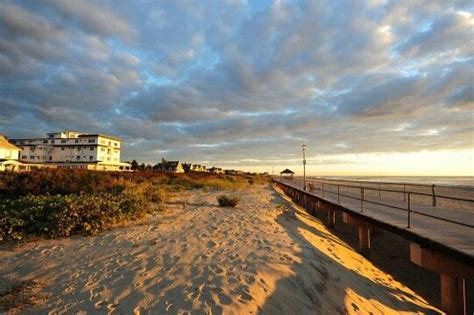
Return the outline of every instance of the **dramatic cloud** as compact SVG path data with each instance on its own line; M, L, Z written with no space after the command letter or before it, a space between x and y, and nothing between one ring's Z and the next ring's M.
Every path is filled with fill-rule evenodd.
M299 155L299 145L307 143L313 165L346 163L344 159L330 158L347 154L386 154L392 152L459 151L472 149L474 125L474 8L469 1L246 1L169 1L147 2L101 0L97 1L0 1L0 131L10 137L37 136L60 128L111 134L125 139L124 158L153 162L165 157L235 166L259 166L295 164Z

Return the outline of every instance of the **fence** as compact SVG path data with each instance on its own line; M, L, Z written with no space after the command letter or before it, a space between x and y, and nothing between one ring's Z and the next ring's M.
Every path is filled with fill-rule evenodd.
M467 227L474 228L473 224L457 221L421 211L431 207L454 209L470 212L474 215L474 199L464 196L472 192L464 191L465 194L455 193L456 196L448 196L444 194L437 194L435 185L427 185L396 183L386 183L372 182L321 180L322 179L310 180L306 180L306 187L304 187L303 180L299 179L283 180L285 183L312 193L319 192L323 198L335 198L340 205L341 201L341 197L352 199L360 202L360 212L364 213L364 207L367 203L407 212L407 227L411 228L411 216L413 213L427 217ZM419 190L424 189L428 187L432 188L430 194ZM392 188L387 188L387 186L398 187L400 189ZM418 205L415 210L414 204ZM441 187L446 191L446 187ZM413 189L415 187L419 189Z

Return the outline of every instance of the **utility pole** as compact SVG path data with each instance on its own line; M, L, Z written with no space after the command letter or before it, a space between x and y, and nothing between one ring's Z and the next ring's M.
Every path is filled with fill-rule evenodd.
M306 145L304 144L302 145L303 155L303 168L304 172L303 175L304 187L305 192L306 190L306 181L305 168L306 164L305 153Z

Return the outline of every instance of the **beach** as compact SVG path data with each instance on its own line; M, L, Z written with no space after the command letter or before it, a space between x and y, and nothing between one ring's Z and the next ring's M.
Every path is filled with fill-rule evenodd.
M26 313L48 312L57 313L109 313L231 314L339 314L442 313L417 294L375 266L315 219L270 186L256 186L228 193L242 198L237 208L217 207L216 196L226 192L201 189L181 192L165 203L165 212L134 225L118 228L90 237L78 237L30 242L12 251L5 247L0 252L0 293L21 283L35 283L30 303L22 309Z

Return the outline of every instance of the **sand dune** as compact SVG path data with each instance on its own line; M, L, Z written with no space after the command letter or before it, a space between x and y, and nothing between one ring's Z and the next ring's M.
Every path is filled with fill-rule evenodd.
M0 251L0 292L20 281L35 281L43 284L42 294L48 297L24 312L83 313L108 312L129 314L135 312L194 314L208 313L245 314L283 314L392 313L440 313L437 309L431 306L415 293L378 269L327 230L323 225L268 187L256 187L252 189L234 193L242 197L241 203L234 209L217 207L216 196L220 192L191 191L180 194L167 204L168 212L142 224L116 229L98 236L33 242L15 251Z

